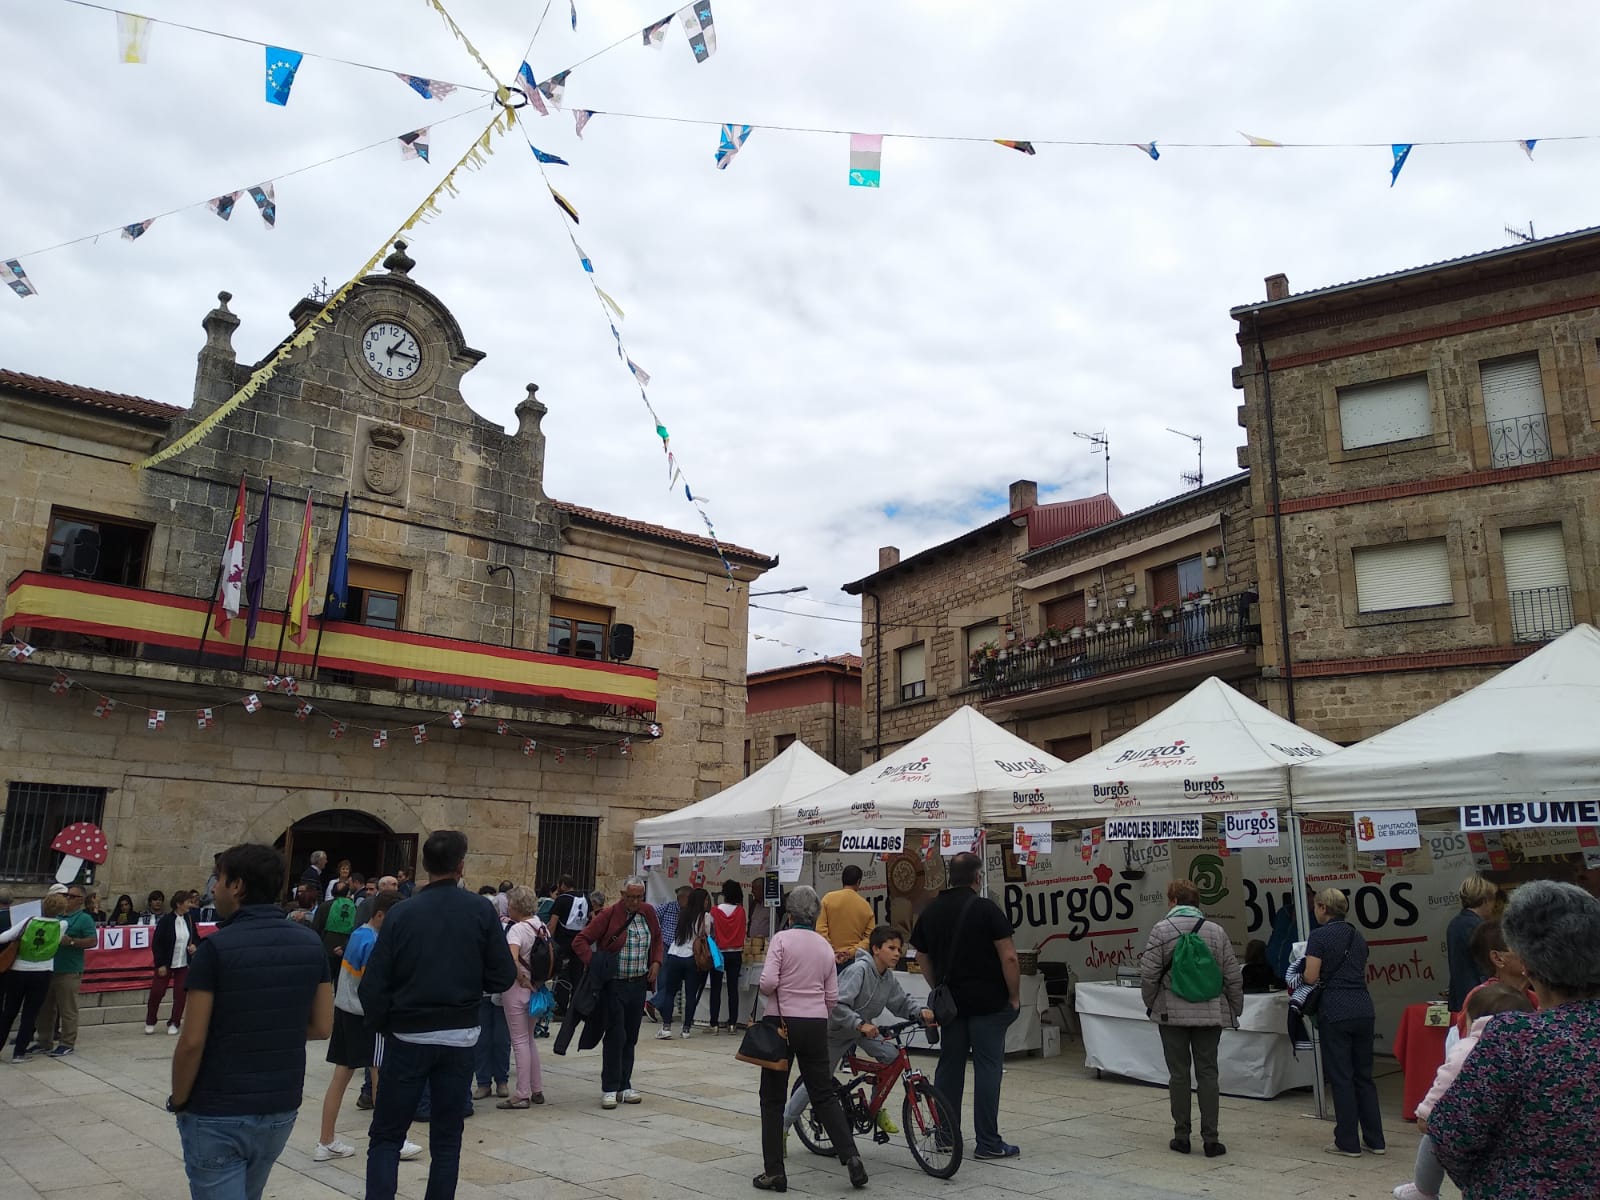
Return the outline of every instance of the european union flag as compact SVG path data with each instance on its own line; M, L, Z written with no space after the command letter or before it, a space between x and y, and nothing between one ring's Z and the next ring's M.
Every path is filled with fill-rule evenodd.
M349 543L349 496L346 492L334 546L331 556L327 591L321 616L323 620L343 620L347 618L348 598Z
M269 45L265 51L266 70L265 85L265 99L270 104L286 106L297 70L304 56L301 52Z

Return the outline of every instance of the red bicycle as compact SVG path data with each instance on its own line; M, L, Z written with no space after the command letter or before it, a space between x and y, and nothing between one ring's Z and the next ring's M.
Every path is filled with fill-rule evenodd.
M883 1063L850 1054L842 1062L852 1073L852 1078L834 1082L835 1092L855 1135L870 1135L876 1144L888 1144L890 1136L877 1122L898 1078L904 1088L901 1117L902 1130L915 1162L929 1175L944 1180L954 1175L961 1165L963 1149L956 1113L923 1073L912 1065L903 1040L905 1033L922 1025L916 1020L879 1028L879 1036L895 1044L899 1052L893 1060ZM823 1157L837 1157L828 1133L812 1105L795 1122L795 1131L808 1150ZM937 1030L928 1030L930 1043L936 1041Z

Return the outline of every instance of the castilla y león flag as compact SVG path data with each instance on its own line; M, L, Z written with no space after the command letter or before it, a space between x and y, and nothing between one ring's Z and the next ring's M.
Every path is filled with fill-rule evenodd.
M216 601L217 607L214 623L219 634L226 636L232 620L240 615L244 573L244 543L246 519L246 478L241 478L229 533L222 557Z

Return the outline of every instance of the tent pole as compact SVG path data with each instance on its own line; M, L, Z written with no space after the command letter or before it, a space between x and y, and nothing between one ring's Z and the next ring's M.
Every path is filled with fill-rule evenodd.
M1297 939L1303 941L1308 940L1310 915L1306 896L1308 885L1300 817L1292 808L1292 795L1289 799L1289 828L1291 844ZM1320 1039L1315 1020L1309 1020L1307 1024L1312 1041L1311 1054L1313 1059L1316 1117L1320 1120L1327 1120L1323 1067L1320 1055Z

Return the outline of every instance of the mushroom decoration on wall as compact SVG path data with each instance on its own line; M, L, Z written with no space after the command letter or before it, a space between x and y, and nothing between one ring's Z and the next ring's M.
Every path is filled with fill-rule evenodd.
M66 856L56 872L55 879L62 884L69 884L76 879L85 861L102 864L107 860L109 847L105 837L99 827L90 822L76 822L63 829L51 843L51 849L61 852Z

